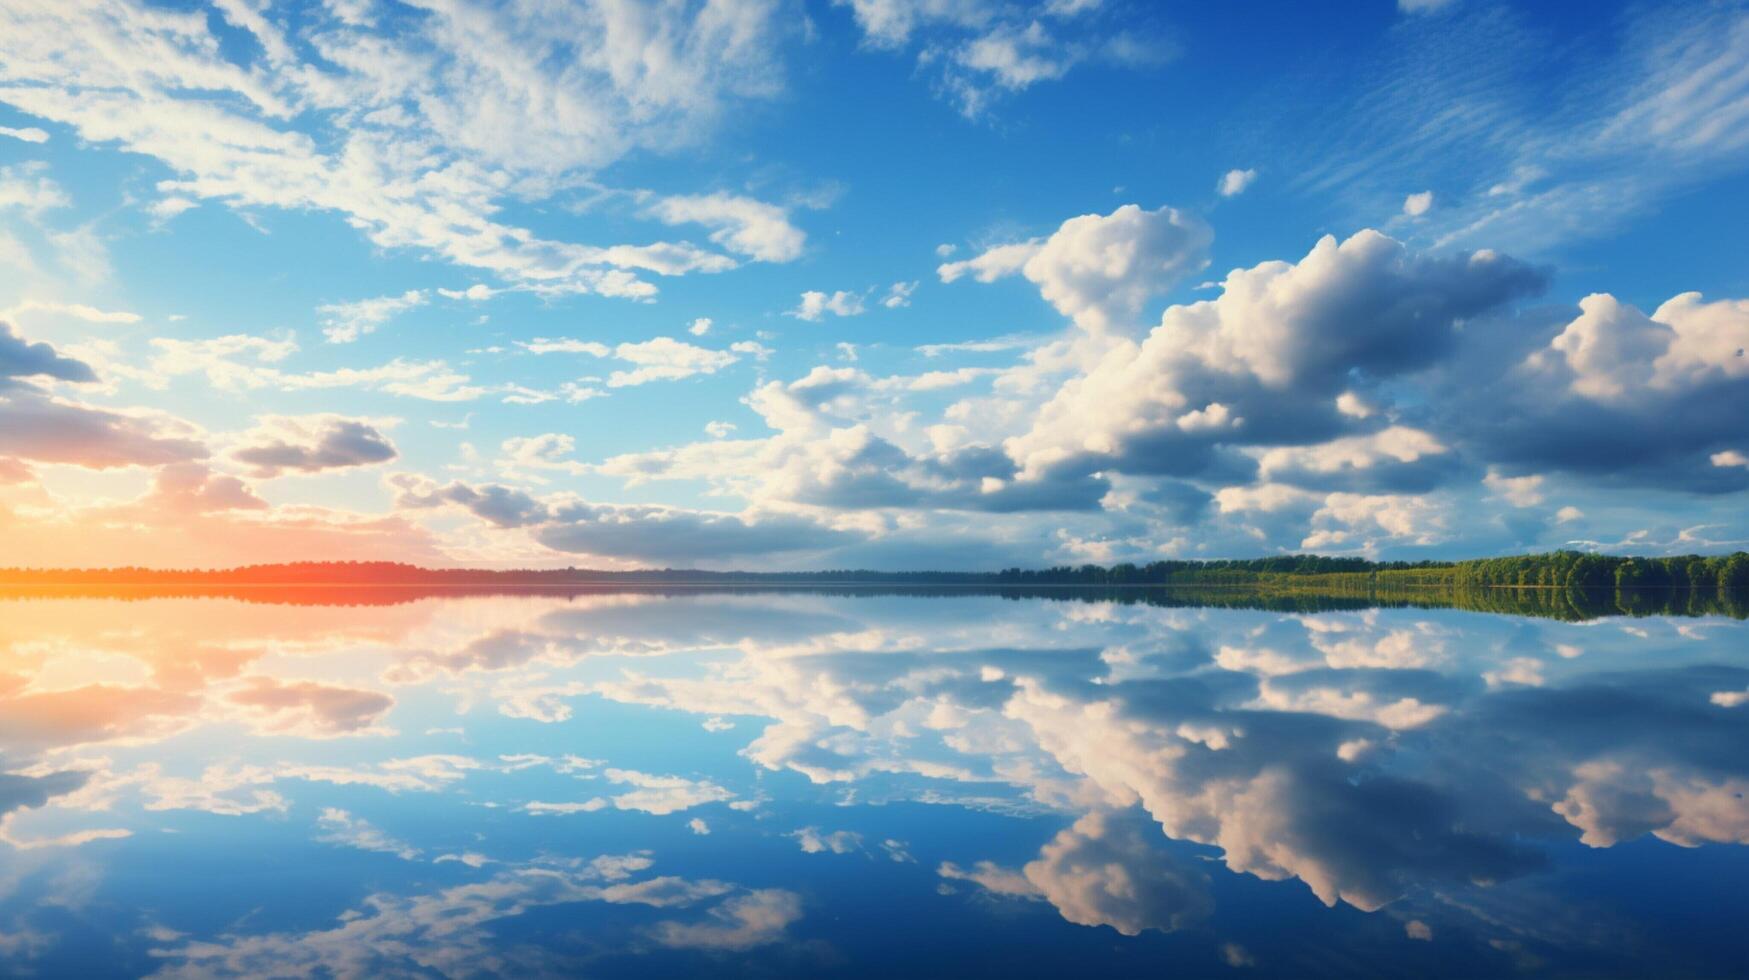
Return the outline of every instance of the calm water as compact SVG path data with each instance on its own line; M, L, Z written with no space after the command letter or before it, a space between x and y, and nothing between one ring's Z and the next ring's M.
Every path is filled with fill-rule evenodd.
M1749 645L1743 622L1721 616L1606 618L1583 623L1427 608L1294 612L1039 599L783 593L455 597L355 606L192 598L0 600L0 975L1031 976L1734 975L1749 968Z

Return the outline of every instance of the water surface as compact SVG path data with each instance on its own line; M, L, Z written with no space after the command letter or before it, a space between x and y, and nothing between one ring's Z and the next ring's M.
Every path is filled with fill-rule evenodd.
M1749 957L1749 645L1739 619L1667 603L1642 616L1519 615L1345 601L1141 601L964 593L682 590L513 595L11 596L0 613L0 975L809 976L1734 975Z

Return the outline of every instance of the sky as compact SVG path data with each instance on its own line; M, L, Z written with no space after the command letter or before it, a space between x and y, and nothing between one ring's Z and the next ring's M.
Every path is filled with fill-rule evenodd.
M968 0L504 0L0 1L0 538L8 565L205 567L301 559L394 559L431 565L773 568L965 568L1320 552L1418 560L1569 547L1658 554L1741 549L1749 459L1749 5L1366 0L1337 5Z

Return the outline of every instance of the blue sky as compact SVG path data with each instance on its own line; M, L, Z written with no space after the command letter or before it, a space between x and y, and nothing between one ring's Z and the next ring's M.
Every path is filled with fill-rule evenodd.
M0 4L0 529L21 564L211 565L275 559L385 557L440 564L960 567L1317 552L1425 558L1571 546L1648 552L1732 550L1748 538L1740 516L1749 476L1749 273L1741 259L1749 209L1749 9L1742 4L1354 3L1339 6L927 0L510 3L226 0L221 3Z

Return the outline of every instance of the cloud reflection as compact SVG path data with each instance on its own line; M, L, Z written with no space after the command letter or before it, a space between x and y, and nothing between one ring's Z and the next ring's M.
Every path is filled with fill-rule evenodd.
M1406 939L1447 934L1427 900L1538 876L1566 841L1601 850L1649 837L1683 847L1749 843L1749 713L1718 693L1749 690L1735 622L1535 622L1409 609L1304 613L964 599L705 593L694 596L607 595L429 599L397 607L285 609L210 600L165 599L127 605L127 624L87 600L14 603L0 641L0 840L16 851L68 852L199 819L294 824L333 861L408 864L402 884L370 895L334 927L305 932L239 927L155 946L164 975L256 972L266 965L338 975L504 972L523 964L493 940L491 923L571 902L695 911L695 915L618 924L620 947L744 954L786 942L811 920L783 876L731 885L728 872L647 877L648 853L598 864L563 856L578 832L664 840L698 855L767 847L773 863L819 854L861 855L842 866L915 868L935 884L1053 910L1065 921L1129 936L1207 930L1224 876L1235 874L1369 912L1407 902ZM943 845L877 803L964 809L1034 836L1029 856L963 839ZM807 802L837 801L846 819L792 816L774 827L759 821ZM452 814L438 824L405 816L414 797ZM434 890L413 866L472 878ZM102 664L108 682L81 680L77 664Z

